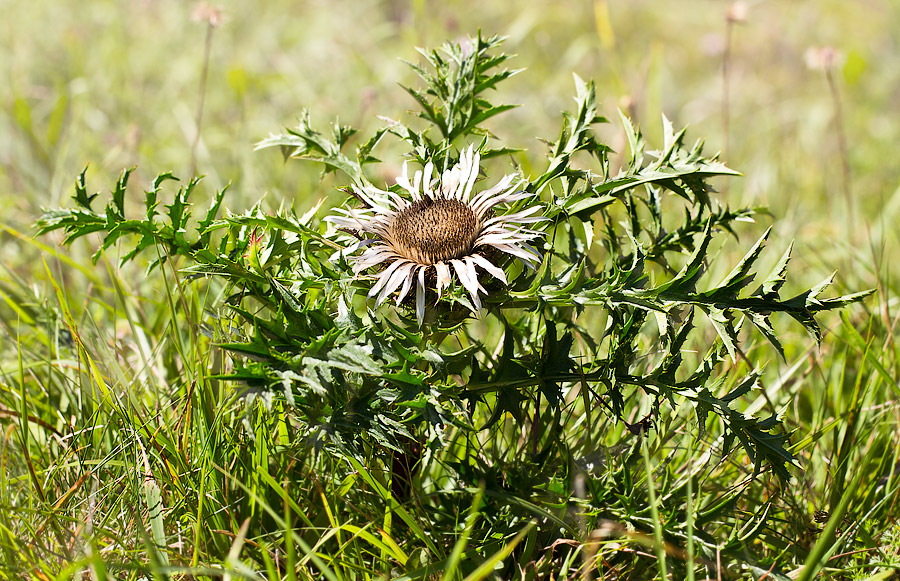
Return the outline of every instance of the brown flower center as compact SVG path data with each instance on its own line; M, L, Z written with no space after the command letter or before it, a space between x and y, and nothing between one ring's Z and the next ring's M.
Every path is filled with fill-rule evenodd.
M470 252L479 232L480 225L475 214L469 206L457 200L441 198L427 199L415 202L397 214L390 232L396 251L414 261L424 264L431 264L462 256Z

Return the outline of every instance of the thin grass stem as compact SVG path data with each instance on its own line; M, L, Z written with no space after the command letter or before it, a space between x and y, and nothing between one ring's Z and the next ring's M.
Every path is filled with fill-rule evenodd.
M649 440L645 437L642 442L641 447L647 480L647 486L651 516L653 522L654 536L655 542L654 546L657 558L659 578L664 581L668 578L666 560L666 552L659 512L655 484L653 478L653 472L649 455Z

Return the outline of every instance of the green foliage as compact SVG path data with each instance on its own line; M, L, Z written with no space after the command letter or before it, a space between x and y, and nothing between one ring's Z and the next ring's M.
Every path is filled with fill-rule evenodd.
M189 204L198 179L175 191L163 214L158 210L170 173L159 176L145 193L145 216L126 218L125 195L130 171L123 172L103 213L94 210L83 172L76 184L75 209L50 209L37 223L41 234L63 229L67 242L95 233L103 240L93 259L127 235L135 239L122 264L150 249L152 268L178 256L181 275L210 281L222 289L216 321L225 331L217 345L231 356L228 364L205 375L205 380L226 380L263 406L248 410L286 410L306 451L336 459L346 478L359 478L415 532L417 518L396 508L412 497L439 527L457 518L458 500L447 490L485 489L472 506L459 545L429 540L423 566L412 577L430 574L441 561L456 572L467 538L480 538L477 550L466 554L472 576L486 574L522 542L522 560L560 539L578 537L605 520L618 519L670 541L684 539L683 513L657 498L651 481L649 501L635 480L655 478L636 461L648 430L662 420L661 407L693 407L698 438L717 433L724 457L738 441L755 475L767 469L786 481L795 458L782 419L772 411L757 416L741 411L747 396L763 389L760 368L742 369L737 362L749 363L741 330L747 320L783 358L785 352L770 317L785 312L820 342L822 334L815 315L858 301L869 292L822 298L831 279L786 299L783 295L791 249L749 294L768 231L719 283L707 281L714 264L714 240L735 233L738 222L752 220L757 208L732 209L718 201L710 179L737 175L663 119L663 145L658 151L647 150L641 132L623 115L620 120L630 148L615 165L594 127L607 121L597 114L595 86L576 77L576 110L564 115L558 138L549 144L547 167L523 187L544 203L540 266L533 272L505 263L508 287L492 283L483 321L471 322L460 283L435 303L435 321L420 330L407 305L369 309L363 296L372 282L355 274L342 253L347 237L324 222L318 207L303 217L287 212L267 216L257 207L243 214L221 214L225 191L216 192L210 209L195 222ZM378 162L373 150L390 134L408 146L410 160L449 169L470 142L498 164L517 149L490 146L494 137L482 124L512 106L490 104L485 93L516 72L499 68L509 57L495 53L501 39L476 37L423 54L430 68L413 65L424 87L407 89L426 128L391 121L348 154L356 130L334 123L330 138L315 130L305 111L297 128L264 140L258 147L279 147L285 156L317 162L359 186L371 185L364 166ZM702 545L705 527L737 498L727 493L698 512L694 526ZM617 454L596 443L623 426L636 440L621 439ZM585 436L563 437L565 424L581 415ZM736 536L731 551L760 531L753 529ZM160 545L159 521L152 522L153 543ZM366 472L377 463L386 468L380 477ZM577 519L565 508L579 502ZM588 488L578 498L572 492L576 485Z
M198 239L187 241L188 200L197 180L178 190L162 225L157 218L159 188L172 175L161 175L146 194L146 219L126 220L123 205L129 171L123 172L104 214L93 212L82 174L76 185L76 210L50 210L39 222L40 233L63 228L68 241L95 232L104 232L102 251L127 233L140 237L123 262L149 247L162 249L151 267L176 254L194 261L184 272L226 279L234 293L229 301L251 335L246 342L224 343L223 348L253 359L226 377L282 393L300 413L314 438L360 454L359 441L396 450L417 423L472 422L461 402L487 403L487 393L501 392L490 426L506 410L522 422L528 402L544 394L552 413L560 409L563 394L579 384L603 386L605 392L595 393L621 421L626 392L638 387L658 403L684 398L695 405L701 434L711 413L720 416L728 435L725 443L737 438L758 470L769 465L784 479L793 456L785 449L787 439L777 417L747 418L731 406L758 385L755 372L726 393L715 395L723 381L715 377L724 352L737 359L740 323L747 318L782 353L769 317L774 313L789 313L819 341L822 335L813 315L857 301L869 292L820 300L831 279L790 299L781 300L789 253L753 294L741 294L757 274L753 271L768 232L721 282L699 291L708 264L710 243L719 232L733 232L734 221L752 217L753 209L733 211L712 202L708 178L737 173L703 154L701 141L689 148L665 118L663 149L646 152L641 133L622 117L631 152L626 166L612 176L607 147L597 141L591 126L606 121L596 115L595 87L576 78L577 112L567 115L546 170L526 187L548 199L548 238L562 243L547 247L543 264L532 277L520 276L511 292L491 292L491 311L505 321L509 309L528 309L498 337L505 356L496 362L471 355L498 351L490 338L459 328L473 346L458 353L440 349L447 341L423 339L375 312L363 320L350 307L359 284L343 263L328 260L341 243L312 216L303 221L289 214L269 218L256 213L215 220L225 191L218 192L211 209L197 225ZM385 129L423 148L411 151L421 161L449 151L457 136L483 134L479 123L509 107L492 107L481 94L513 73L493 70L508 57L488 55L500 40L476 38L426 55L434 74L416 66L428 89L407 89L421 107L419 115L437 128L443 140L432 143L422 133L393 125ZM306 112L297 130L263 141L260 146L280 146L288 155L317 161L357 182L364 180L362 166L373 161L371 150L385 132L380 131L350 158L341 152L355 131L335 123L332 141L312 129ZM603 308L611 321L603 333L608 352L571 353L578 313ZM693 372L684 369L682 352L694 328L694 311L703 312L719 337ZM647 367L642 336L649 316L659 320L658 365ZM670 232L664 221L667 193L685 199L684 221ZM576 169L572 158L586 151L597 165L588 170ZM450 380L448 370L476 380L462 387ZM690 252L684 266L671 277L671 263ZM267 306L264 314L241 307L250 301ZM656 277L648 274L650 260L665 267ZM217 229L228 233L214 245L210 236ZM590 252L593 243L603 247L602 257Z
M164 219L158 210L160 192L164 181L179 180L169 173L160 175L154 180L151 188L145 192L146 218L128 220L125 215L125 193L133 168L122 172L103 214L99 214L91 207L98 193L88 195L85 180L86 168L80 175L75 185L74 201L78 207L73 210L53 210L45 212L38 223L40 235L60 228L67 233L65 243L96 232L104 232L103 243L93 256L94 264L98 261L104 250L115 244L122 236L130 235L139 237L133 249L122 257L122 263L127 262L148 248L157 251L157 258L151 262L150 270L165 263L168 258L174 256L191 257L198 261L210 261L209 249L213 222L220 209L225 190L218 191L205 217L196 224L199 234L197 239L189 242L186 236L191 214L189 210L189 200L199 180L195 178L175 193L171 204L165 206L166 214Z

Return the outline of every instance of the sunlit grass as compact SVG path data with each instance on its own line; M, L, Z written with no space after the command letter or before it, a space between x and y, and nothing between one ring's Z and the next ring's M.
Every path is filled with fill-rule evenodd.
M224 20L212 33L201 128L196 127L207 27L191 20L192 6L175 3L7 3L1 31L8 50L0 51L0 200L4 208L0 247L0 572L9 577L70 578L86 570L97 579L176 575L335 579L431 576L489 578L491 559L515 564L524 575L652 578L659 550L668 555L670 579L687 578L687 516L716 535L690 538L698 577L721 566L723 578L760 577L776 569L813 579L815 566L834 579L864 579L898 564L898 353L893 330L898 312L896 268L900 124L894 24L899 8L881 2L755 3L731 32L727 163L746 175L723 186L724 202L768 206L775 217L770 262L795 238L792 285L805 289L838 268L837 291L880 290L865 303L822 319L829 331L820 349L796 323L776 320L787 355L783 361L761 339L750 355L765 366L766 392L748 400L748 409L783 413L799 465L786 488L739 459L719 456L721 440L697 443L696 419L691 409L669 410L647 440L651 473L623 425L606 425L587 415L571 417L571 432L560 437L574 461L570 479L550 482L540 508L520 504L514 516L491 508L528 498L492 500L473 489L445 491L442 473L431 474L430 492L451 512L434 514L428 499L399 501L391 495L391 465L343 465L323 454L310 456L283 409L245 406L236 387L209 377L222 363L216 343L229 341L233 330L192 324L223 298L221 287L186 282L176 263L146 276L140 264L118 269L114 250L95 269L89 262L95 239L57 255L54 238L28 239L41 208L64 205L74 177L87 165L90 182L112 184L123 167L138 166L130 196L137 201L158 172L188 175L195 138L197 172L205 175L198 207L230 181L227 206L238 213L262 200L264 209L293 206L302 212L324 197L337 204L336 179L252 146L308 107L322 129L339 113L366 131L379 125L376 113L398 118L414 105L397 84L411 79L400 59L416 60L415 46L432 46L478 29L510 36L505 47L527 71L503 85L503 100L523 104L496 127L502 138L531 147L514 159L526 169L538 164L544 145L535 137L554 135L561 110L571 108L572 73L597 82L603 113L614 120L617 107L629 111L655 141L661 112L715 149L724 147L722 67L727 5L704 2L564 3L540 1L521 7L385 2L222 4ZM826 75L805 65L806 49L828 45L844 54L834 71L846 132L852 212L847 212L834 107ZM590 506L620 485L633 497L629 513L579 515L581 505L561 502L571 492ZM555 548L529 527L530 518L576 523ZM762 218L721 249L722 256L740 255L768 224ZM511 463L521 433L509 417L505 442L484 443ZM466 544L476 519L495 518L496 536ZM648 479L670 544L655 545ZM469 444L462 433L451 431L441 457L447 462ZM601 130L618 152L627 148L618 124ZM832 527L815 520L819 509L847 517ZM400 171L378 165L382 184ZM593 530L577 529L578 522L606 523ZM838 528L849 540L832 546Z

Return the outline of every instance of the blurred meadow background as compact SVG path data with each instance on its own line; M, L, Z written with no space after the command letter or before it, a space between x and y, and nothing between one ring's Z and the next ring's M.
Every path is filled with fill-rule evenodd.
M104 577L100 556L132 551L136 564L145 558L138 528L127 512L107 517L97 545L60 540L67 526L83 538L84 501L93 486L134 505L140 500L105 481L80 480L83 466L119 466L126 482L129 468L145 466L146 458L127 445L117 449L98 434L93 451L68 452L61 439L74 426L114 431L115 417L78 418L75 403L53 399L40 370L59 347L65 313L70 311L95 356L111 369L121 361L117 382L124 390L132 381L125 361L166 334L161 281L133 263L119 271L115 247L95 268L89 261L97 242L89 237L62 251L56 237L33 238L33 224L44 208L69 205L75 177L87 166L88 192L110 188L123 168L137 166L128 195L136 204L157 173L205 175L196 204L202 208L213 191L230 183L224 205L238 213L259 203L266 212L292 206L301 215L323 198L332 206L346 197L335 188L343 183L317 166L283 159L275 150L254 151L254 144L296 121L304 107L322 131L336 116L368 135L381 125L378 115L400 120L415 105L400 85L416 82L405 61L420 62L415 47L433 47L478 31L509 37L503 48L516 56L508 65L525 69L500 87L496 101L522 105L488 123L503 145L528 148L514 158L526 173L542 161L546 139L556 139L562 110L572 110L573 74L596 82L601 114L614 121L599 132L616 152L627 148L616 109L632 117L651 144L661 144L663 114L743 175L717 184L721 203L769 208L721 249L723 275L770 224L774 226L764 273L793 239L795 247L789 286L808 288L837 270L836 293L878 289L867 301L821 319L829 331L820 349L795 322L780 321L786 361L763 344L749 354L766 367L771 397L792 430L798 464L789 498L767 479L751 486L740 478L720 485L749 492L733 510L751 516L775 496L773 538L745 550L798 571L815 539L814 513L831 505L838 458L842 486L871 454L883 460L859 491L859 509L872 519L856 554L825 569L834 578L865 579L900 563L894 467L900 436L897 407L900 366L893 334L898 308L898 219L900 215L900 1L809 0L728 2L703 0L472 2L385 1L219 2L211 6L170 0L25 2L0 0L0 349L0 573L12 578L70 577L80 570L42 544L51 532L97 578ZM175 476L158 474L167 508L171 552L196 567L224 562L242 523L223 520L221 536L193 531L195 544L170 532L191 507L191 498L177 498ZM157 394L134 405L147 432L181 429L178 390L157 376ZM213 412L222 431L241 429L241 409L225 386ZM383 185L399 173L399 157L388 142L377 154L385 163L369 166L373 183ZM723 578L764 578L764 572L738 565L722 570ZM375 578L388 573L372 564L372 571L344 569L342 578ZM70 525L48 525L42 518L53 509L70 515ZM115 578L143 578L137 565Z
M88 179L108 185L123 168L135 165L144 182L163 170L186 176L194 163L207 189L231 183L230 208L249 207L262 198L265 207L294 206L300 210L333 193L331 181L320 182L318 169L299 163L284 164L273 152L253 152L253 143L293 123L303 108L309 108L314 123L323 130L336 117L369 133L381 123L376 114L398 119L415 104L398 85L415 77L402 60L417 61L416 47L432 47L477 30L507 36L506 50L519 56L510 65L526 70L504 84L499 99L522 106L494 121L499 139L529 149L519 161L525 168L544 151L539 138L555 138L561 111L571 107L572 74L597 82L602 114L614 120L617 107L632 115L652 143L661 137L661 113L707 143L727 164L746 175L727 184L727 204L767 206L777 218L776 233L782 240L797 239L799 259L814 261L812 278L839 266L843 283L856 287L874 283L873 262L895 238L891 219L897 209L898 168L890 147L898 142L898 43L894 30L898 8L895 2L746 2L735 11L728 2L534 2L518 6L494 4L477 8L426 2L221 3L219 24L210 32L203 10L189 3L4 3L2 123L0 187L7 225L25 234L40 209L58 204L71 193L73 177L89 164ZM844 120L836 122L834 98L814 52L827 47L836 51L832 73ZM2 261L13 268L33 265L27 246L6 236ZM621 151L625 143L620 129L613 123L607 130L608 144ZM843 171L842 131L849 168ZM396 168L384 167L386 179Z

